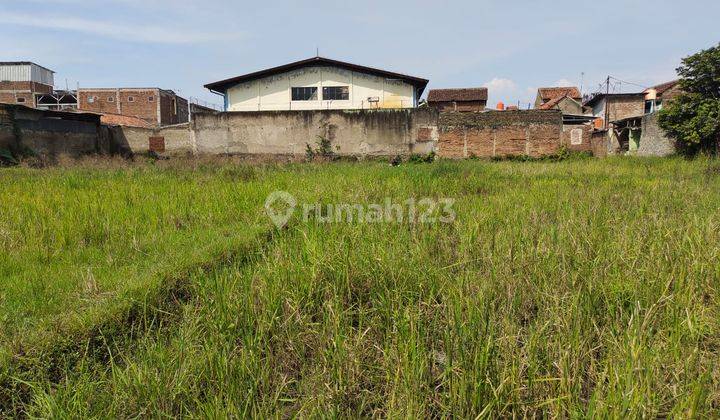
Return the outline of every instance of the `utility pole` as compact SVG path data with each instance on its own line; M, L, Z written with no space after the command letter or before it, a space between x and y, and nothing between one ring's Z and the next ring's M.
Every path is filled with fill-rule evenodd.
M605 127L608 131L609 129L609 103L610 81L610 76L608 76L606 80L606 86L605 107Z

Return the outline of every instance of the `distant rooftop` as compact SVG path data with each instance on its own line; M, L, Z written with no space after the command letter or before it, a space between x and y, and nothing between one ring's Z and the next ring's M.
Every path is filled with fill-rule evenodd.
M169 89L164 89L157 87L97 87L80 87L78 91L118 91L116 90L123 91L144 91L157 90L165 92L174 95L178 95L173 90Z
M607 94L603 93L597 94L588 99L583 105L588 106L592 106L606 97L611 98L629 98L640 97L644 98L646 94L645 92L637 92L633 93L613 93Z
M470 101L486 101L488 98L488 89L484 87L478 88L467 88L445 89L431 89L428 94L427 102L448 102L453 101L457 102Z
M645 91L646 92L647 92L651 89L655 90L658 95L662 95L665 92L673 88L677 85L679 84L679 80L675 80L668 82L657 85L650 88Z
M581 93L577 87L545 87L537 89L543 101L547 101L555 99L559 97L569 97L577 100L581 99Z

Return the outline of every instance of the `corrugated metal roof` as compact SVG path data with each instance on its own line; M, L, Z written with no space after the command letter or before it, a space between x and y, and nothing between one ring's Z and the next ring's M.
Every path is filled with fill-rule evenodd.
M33 65L48 71L52 73L56 73L56 72L52 70L33 62L27 61L0 61L0 66L7 65Z

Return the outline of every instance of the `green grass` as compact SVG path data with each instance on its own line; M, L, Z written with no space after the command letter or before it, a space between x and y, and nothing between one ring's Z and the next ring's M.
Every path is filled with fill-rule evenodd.
M720 417L720 213L720 171L716 162L667 159L608 159L555 162L441 162L394 167L381 163L258 165L185 161L144 165L85 166L39 170L19 168L0 170L0 321L0 415L107 417L169 416L444 417L550 416L555 417ZM285 229L276 229L264 215L264 198L273 190L290 191L301 202L381 204L387 196L399 203L411 197L454 197L457 218L454 224L376 223L321 224L295 217Z

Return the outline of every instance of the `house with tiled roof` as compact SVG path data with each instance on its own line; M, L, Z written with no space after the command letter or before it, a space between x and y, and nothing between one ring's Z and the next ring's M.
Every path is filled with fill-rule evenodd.
M563 114L574 115L583 115L585 111L582 104L582 97L580 91L577 87L546 87L538 89L535 105L535 109L546 110L557 109L561 110Z
M476 88L437 89L431 89L428 95L427 104L441 112L449 111L468 112L477 112L484 111L487 105L488 93L488 89L484 87Z
M679 82L679 80L674 80L669 82L663 83L652 87L645 90L645 114L649 114L658 111L662 109L663 103L671 100L679 94L681 93Z

